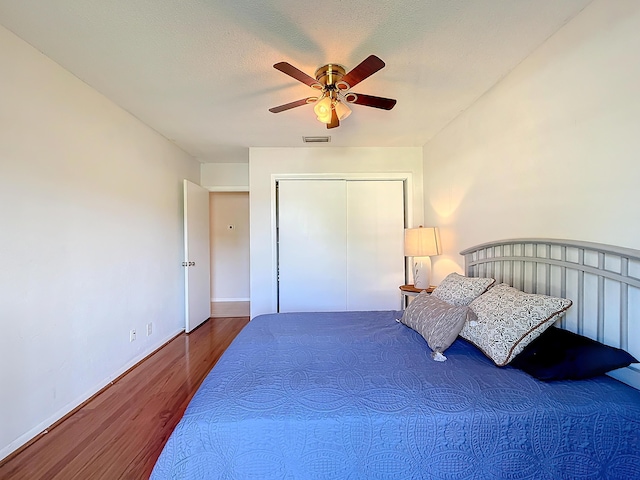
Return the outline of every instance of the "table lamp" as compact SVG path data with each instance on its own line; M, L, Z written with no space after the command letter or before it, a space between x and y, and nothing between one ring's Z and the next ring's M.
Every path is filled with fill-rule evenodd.
M430 286L431 260L431 256L441 254L441 245L438 227L420 227L416 228L409 228L405 229L405 246L404 248L406 257L413 257L414 266L413 271L414 285L416 288L425 289Z

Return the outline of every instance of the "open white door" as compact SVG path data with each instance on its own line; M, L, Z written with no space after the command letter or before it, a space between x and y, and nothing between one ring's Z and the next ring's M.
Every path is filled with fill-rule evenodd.
M185 269L185 316L186 320L185 329L187 334L201 324L210 317L211 310L210 291L210 267L209 192L200 186L185 179L184 184L184 257L183 265Z

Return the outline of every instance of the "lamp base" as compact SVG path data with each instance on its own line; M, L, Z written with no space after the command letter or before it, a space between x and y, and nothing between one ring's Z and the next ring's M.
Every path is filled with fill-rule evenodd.
M431 266L431 262L430 257L415 257L414 260L414 268L413 272L414 282L414 287L420 289L426 289L430 286Z

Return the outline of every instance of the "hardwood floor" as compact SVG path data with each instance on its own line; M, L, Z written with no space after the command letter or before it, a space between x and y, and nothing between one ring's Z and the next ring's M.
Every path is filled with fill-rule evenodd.
M234 318L211 318L188 336L183 333L128 372L111 386L93 398L81 408L32 444L0 466L0 479L59 480L127 479L136 480L147 479L168 437L181 417L189 401L204 378L233 339L248 322L248 317Z

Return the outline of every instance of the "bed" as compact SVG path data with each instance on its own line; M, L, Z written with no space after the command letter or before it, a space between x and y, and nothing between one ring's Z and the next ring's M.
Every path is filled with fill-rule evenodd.
M152 472L151 479L296 479L329 478L344 479L409 478L460 479L526 478L537 479L582 478L640 478L640 400L638 364L588 379L543 382L510 365L499 367L473 344L459 337L446 351L447 361L435 362L421 335L397 321L403 312L371 312L297 313L258 316L240 333L204 381L166 445ZM639 290L640 252L581 242L528 239L485 244L464 251L467 277L492 277L526 291L571 298L574 304L556 324L637 353Z

